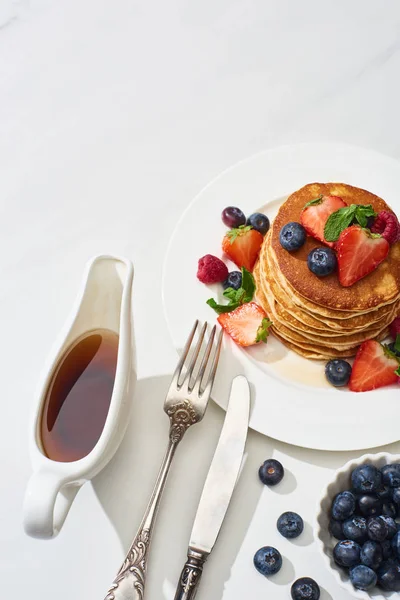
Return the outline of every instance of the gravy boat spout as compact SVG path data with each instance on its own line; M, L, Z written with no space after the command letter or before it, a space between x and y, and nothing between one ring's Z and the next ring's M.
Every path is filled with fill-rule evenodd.
M133 386L136 379L134 360L131 301L133 266L129 260L115 256L101 255L93 258L87 265L82 286L71 315L60 335L44 369L35 402L29 437L31 459L33 472L26 491L23 512L24 529L29 536L40 538L51 538L57 535L63 525L71 505L80 487L95 476L110 460L119 446L127 426L131 407ZM110 388L109 404L99 431L99 438L86 454L76 460L55 458L45 451L43 438L41 434L46 400L55 388L62 364L68 364L67 357L84 337L104 330L116 340L115 358L114 362L115 376Z

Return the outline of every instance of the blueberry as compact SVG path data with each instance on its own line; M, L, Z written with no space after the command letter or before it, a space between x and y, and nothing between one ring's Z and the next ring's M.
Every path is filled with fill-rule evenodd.
M391 542L392 546L392 550L394 554L394 556L398 559L400 559L400 531L398 531L394 536Z
M400 504L400 487L397 487L393 489L392 496L393 503Z
M351 517L355 511L356 501L355 497L350 491L345 491L338 494L335 498L332 505L332 516L334 519L343 521Z
M290 222L282 227L279 238L281 246L285 249L290 252L297 250L303 246L306 240L306 232L304 228L300 223L294 222Z
M282 564L282 557L279 551L273 547L267 546L259 549L256 553L253 560L254 565L258 572L265 576L269 576L274 574L278 572L281 568Z
M323 277L328 275L334 272L337 266L337 261L336 256L334 252L331 248L325 247L320 247L314 249L309 252L307 259L307 264L310 271L319 277Z
M388 529L387 539L391 539L396 535L397 531L397 525L393 517L384 515L381 515L379 518L383 520L386 524Z
M389 559L383 563L378 570L377 574L378 576L378 583L384 590L391 591L400 591L400 565L397 561L392 559Z
M349 539L361 544L367 541L368 537L367 528L367 522L365 517L355 516L347 520L343 524L343 529L344 539Z
M354 587L358 589L366 591L372 588L376 585L377 581L377 576L375 572L370 568L364 565L358 565L350 569L350 580Z
M382 515L385 516L392 517L393 519L397 517L397 505L392 502L388 501L383 503L382 508Z
M347 385L351 375L352 368L350 364L346 361L341 359L333 359L328 362L325 367L325 374L327 379L333 386L337 387L341 387Z
M232 228L236 228L246 223L246 218L243 212L238 208L233 206L229 206L224 209L221 216L222 220L227 227Z
M292 600L319 600L320 596L320 589L317 583L311 578L307 577L303 577L293 582L291 589L291 594Z
M385 487L382 483L377 490L375 492L382 501L383 502L389 502L392 498L392 496L390 488Z
M389 539L387 539L382 542L381 541L381 545L383 556L383 560L387 560L387 559L392 557L393 555L392 547L391 542Z
M382 506L382 502L376 494L365 494L358 497L357 501L358 507L359 512L364 516L373 516L381 514Z
M290 539L298 537L302 533L304 526L303 520L299 514L290 511L282 514L278 519L277 524L277 528L280 534L284 537Z
M227 279L222 283L224 289L226 289L230 287L236 290L237 290L241 287L242 281L242 273L239 271L233 271L228 274L228 275Z
M379 517L370 517L367 521L367 528L368 536L371 540L381 542L387 538L388 534L388 527L385 521Z
M362 492L366 493L375 492L380 488L381 484L381 474L379 470L374 466L370 464L364 464L355 468L352 472L351 477L351 481L354 489L358 492Z
M343 522L335 520L336 519L331 519L329 525L329 531L333 537L334 537L339 540L343 540L347 538L346 537L343 532Z
M360 554L360 559L361 563L375 570L378 568L383 561L383 550L381 544L375 541L371 541L369 540L362 546Z
M254 229L258 231L264 236L270 228L270 222L267 216L261 213L254 213L248 217L246 224L251 226Z
M283 479L284 473L284 469L281 463L274 459L268 459L260 466L259 471L259 477L263 484L270 486L273 486L279 483Z
M344 567L350 567L355 565L360 562L360 557L361 549L360 545L355 542L351 540L345 540L341 541L334 547L333 554L334 559L337 564Z
M390 464L386 465L381 469L382 477L383 484L392 488L400 487L400 464Z

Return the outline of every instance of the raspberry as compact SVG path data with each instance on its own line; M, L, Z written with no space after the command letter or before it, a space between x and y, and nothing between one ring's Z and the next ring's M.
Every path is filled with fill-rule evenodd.
M396 215L388 211L381 211L377 216L371 228L371 232L380 234L391 244L392 244L399 240L400 228L399 222Z
M218 258L212 255L208 254L198 260L198 265L197 278L203 283L208 284L220 282L224 281L228 276L228 269L226 265Z
M390 324L389 329L390 334L393 339L396 340L397 333L398 334L400 334L400 317L396 317L393 322Z

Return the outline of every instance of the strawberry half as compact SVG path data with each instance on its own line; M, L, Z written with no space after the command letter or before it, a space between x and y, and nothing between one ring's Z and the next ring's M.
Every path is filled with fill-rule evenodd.
M266 314L263 309L259 307L256 303L250 302L240 306L232 312L221 314L217 319L221 326L232 339L240 346L245 347L253 345L266 340L269 333L269 328L272 323L268 319Z
M363 392L396 383L398 376L395 372L399 365L398 361L391 352L375 340L369 340L362 343L355 358L349 383L350 390L357 392Z
M340 235L336 246L337 254L339 280L342 286L348 287L374 270L387 256L389 252L390 246L386 239L377 234L373 234L357 225L354 225L342 231Z
M222 243L222 249L235 264L239 267L245 267L248 271L252 271L253 268L258 256L263 240L262 234L249 226L243 226L238 228L230 230L225 236Z
M339 197L335 196L325 196L321 195L321 196L311 201L304 208L301 214L301 223L309 235L322 242L328 246L333 248L335 246L335 242L329 242L325 240L324 233L324 228L328 218L331 214L342 208L347 206L345 202Z

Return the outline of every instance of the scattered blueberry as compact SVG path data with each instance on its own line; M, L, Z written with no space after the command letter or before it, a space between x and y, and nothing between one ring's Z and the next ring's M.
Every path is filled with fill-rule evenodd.
M367 528L368 536L371 540L381 542L387 538L388 534L388 527L385 521L379 517L369 517L367 523Z
M386 515L381 515L379 518L383 520L386 523L388 531L387 538L389 540L393 538L396 535L397 531L397 525L395 521L394 522L394 518Z
M358 543L358 544L362 544L367 541L368 537L367 528L367 522L365 517L355 516L347 520L343 524L343 529L344 539L352 540Z
M380 515L382 508L382 502L376 494L364 494L366 495L359 496L357 500L358 508L361 514L365 516L371 516Z
M228 274L228 276L222 284L224 289L226 289L229 287L233 288L233 289L237 290L241 287L242 281L242 273L239 271L233 271Z
M361 492L365 493L376 492L380 488L381 484L382 477L380 472L374 465L370 464L364 464L355 468L352 472L351 476L351 480L353 487L357 492Z
M346 386L349 381L351 374L352 368L350 364L346 361L341 359L332 359L326 364L325 369L325 374L327 379L333 386L338 387Z
M282 514L278 519L277 524L277 528L280 534L284 537L290 539L298 537L302 533L304 526L303 520L299 514L290 511Z
M397 512L398 512L396 504L393 502L388 501L383 503L382 508L382 515L385 516L392 517L393 519L397 517Z
M378 576L378 583L384 590L391 591L400 591L400 565L397 561L392 559L389 559L383 563L378 570L377 574Z
M306 231L303 226L299 223L295 222L290 222L283 226L280 232L280 243L283 248L290 252L297 250L303 246L306 240Z
M292 600L319 600L320 596L320 589L317 583L312 578L304 577L299 579L294 582L291 588L291 594Z
M360 562L360 557L361 549L360 545L355 542L351 540L345 540L341 541L334 547L333 554L334 559L337 564L344 567L350 567L355 565Z
M392 557L393 555L392 547L391 542L389 539L387 539L380 543L382 544L381 545L383 554L383 560L387 560L387 559Z
M366 591L370 589L376 585L377 581L377 576L375 572L370 568L364 565L358 565L350 569L350 580L355 588Z
M248 217L246 224L251 226L254 229L258 231L263 235L267 233L270 227L270 222L267 216L261 213L254 213Z
M236 228L246 223L246 218L243 212L238 207L230 206L224 209L221 216L222 220L227 227L232 228Z
M279 551L273 547L267 546L259 549L256 553L253 560L254 565L258 572L265 576L269 576L274 574L278 572L281 568L282 564L282 557Z
M343 540L347 538L346 537L343 532L343 522L334 519L330 519L329 527L329 531L333 537L334 537L339 540Z
M400 487L397 487L393 489L392 498L393 502L397 504L400 504Z
M310 271L319 277L323 277L328 275L334 272L337 266L337 261L335 253L331 248L325 247L321 247L313 249L309 252L307 259L307 264Z
M360 555L360 559L361 563L365 565L374 570L378 568L383 561L383 550L381 544L375 541L371 541L369 540L362 546Z
M284 469L281 463L274 459L268 459L260 466L259 471L259 477L263 484L270 486L273 486L279 483L283 479L284 473Z
M355 497L350 491L345 491L338 494L335 498L332 505L332 517L337 520L341 520L343 521L351 517L355 511L356 501Z
M390 464L386 465L381 469L382 477L383 484L392 488L400 487L400 464L393 463L395 464Z
M398 559L400 559L400 531L398 531L393 538L391 542L392 546L392 550L394 554L394 556Z

